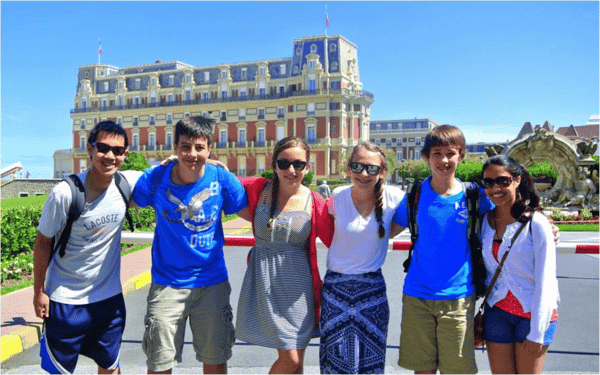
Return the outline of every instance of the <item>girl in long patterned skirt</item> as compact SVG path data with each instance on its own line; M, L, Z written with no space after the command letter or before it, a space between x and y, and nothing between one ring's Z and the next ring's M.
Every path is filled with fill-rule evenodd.
M400 188L382 185L387 168L386 158L379 148L370 142L364 142L355 147L348 163L348 174L352 179L353 185L336 188L328 202L329 212L335 218L335 228L332 245L328 253L327 272L324 280L320 348L320 373L384 373L386 344L389 318L389 310L385 282L381 270L387 254L389 238L398 234L402 228L392 224L392 217L403 196Z

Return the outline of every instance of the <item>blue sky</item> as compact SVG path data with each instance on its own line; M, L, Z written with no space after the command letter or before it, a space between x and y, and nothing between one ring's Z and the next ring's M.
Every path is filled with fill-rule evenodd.
M78 66L97 63L98 37L102 42L102 63L120 67L175 60L197 66L291 57L293 39L326 33L324 11L327 4L330 22L327 33L343 35L357 45L359 70L364 89L376 95L371 110L371 120L426 118L459 126L465 132L468 143L512 140L526 121L536 124L549 120L556 127L585 124L589 117L599 112L599 2L168 2L5 2L1 4L2 27L1 32L1 162L3 167L20 160L33 177L52 177L54 150L72 146L72 122L69 116L75 94Z

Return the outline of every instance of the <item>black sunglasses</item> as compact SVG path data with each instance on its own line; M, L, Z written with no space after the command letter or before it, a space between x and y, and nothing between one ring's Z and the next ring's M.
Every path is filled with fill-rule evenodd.
M294 168L294 170L299 171L304 170L305 167L307 163L307 161L296 160L292 162L285 159L277 159L276 162L279 169L283 170L287 170L290 166L291 164Z
M513 178L511 177L506 176L502 176L500 177L495 178L497 179L488 178L484 178L482 182L483 186L486 188L491 188L496 184L500 187L506 188L507 187L513 182Z
M126 148L122 146L110 146L104 143L98 142L91 142L92 146L95 146L99 152L106 154L110 151L112 150L113 154L116 156L120 156L124 154L126 150Z
M376 175L381 171L382 167L376 165L364 164L356 162L351 162L347 165L349 165L353 173L360 173L365 169L366 169L368 175Z

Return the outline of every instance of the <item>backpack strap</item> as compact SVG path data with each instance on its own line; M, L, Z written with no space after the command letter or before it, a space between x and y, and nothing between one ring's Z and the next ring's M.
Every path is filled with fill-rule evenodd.
M408 227L411 234L411 246L409 250L409 254L408 258L404 263L404 271L407 272L411 262L412 258L412 254L416 242L418 237L417 215L418 209L418 205L421 189L422 181L417 180L412 184L408 188L407 202L408 222Z
M466 192L466 202L469 215L467 231L467 236L470 247L473 272L473 283L475 286L477 296L482 296L485 292L485 285L486 271L482 253L482 248L479 236L481 225L481 219L479 214L480 206L480 192L478 184L474 183L462 182Z
M60 257L64 257L66 245L70 236L73 223L78 219L84 207L85 201L85 189L83 184L76 174L72 174L62 181L68 182L71 192L72 200L67 217L67 220L62 232L58 240L54 237L51 244L51 249L50 260L54 254L58 251Z
M122 175L120 171L117 171L114 176L116 185L126 205L125 216L130 226L131 232L134 232L134 228L133 221L129 212L129 205L132 193L132 190L130 185L126 178Z

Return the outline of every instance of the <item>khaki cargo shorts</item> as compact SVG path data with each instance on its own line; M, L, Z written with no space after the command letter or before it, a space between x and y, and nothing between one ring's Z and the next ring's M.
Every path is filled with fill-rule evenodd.
M148 305L145 320L145 331L142 343L142 348L147 357L147 366L150 371L163 371L173 368L176 362L181 362L186 324L189 317L193 340L193 344L197 360L205 364L212 365L225 363L232 357L232 350L235 340L232 309L229 302L231 290L229 282L225 281L215 285L190 289L177 289L152 283L147 300Z
M416 371L439 369L441 373L449 374L470 373L477 373L474 349L474 316L475 300L474 296L453 300L431 300L412 297L404 294L401 327L399 366Z

